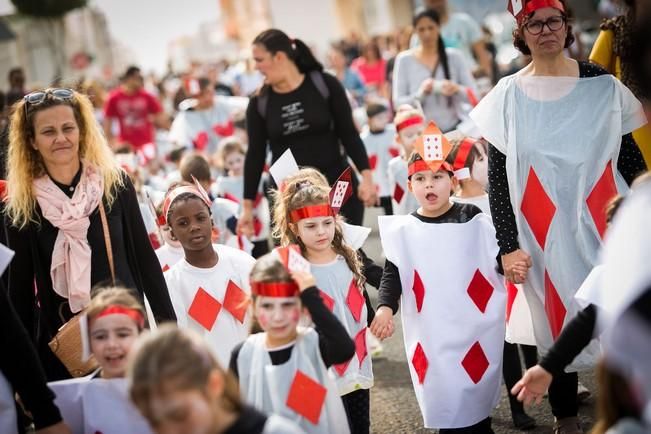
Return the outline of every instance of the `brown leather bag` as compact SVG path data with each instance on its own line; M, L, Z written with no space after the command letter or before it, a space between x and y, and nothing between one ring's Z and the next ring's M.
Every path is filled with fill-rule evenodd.
M64 365L73 377L80 377L88 374L97 369L98 364L93 355L86 361L82 361L82 339L80 322L83 317L83 310L65 323L49 343L50 349ZM100 199L99 209L103 230L109 265L113 283L115 283L115 274L111 242L105 210L103 204Z

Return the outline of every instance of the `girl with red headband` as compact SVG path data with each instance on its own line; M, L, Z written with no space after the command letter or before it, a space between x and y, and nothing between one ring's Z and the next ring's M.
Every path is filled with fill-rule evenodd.
M469 137L466 137L461 140L453 140L453 147L447 159L448 163L452 165L459 183L459 187L455 193L451 198L452 202L467 203L471 203L477 206L486 214L490 216L490 211L487 192L488 176L487 167L488 169L487 146L486 142Z
M346 330L324 303L314 277L308 271L289 271L289 256L299 253L291 248L281 248L258 259L250 274L254 316L262 332L249 336L245 342L234 347L229 368L238 377L242 395L259 411L280 415L295 422L307 433L350 433L342 402L337 389L328 372L328 367L349 360L355 353L355 347ZM308 310L315 328L298 327L302 307Z
M278 193L275 201L274 218L276 225L276 233L282 245L296 244L300 247L302 255L309 261L309 265L324 299L331 310L346 329L349 336L355 341L356 355L343 363L334 365L331 370L344 404L352 433L368 433L370 425L370 389L374 384L369 346L366 340L367 326L374 313L364 286L366 280L362 256L347 242L342 219L336 214L346 198L346 187L350 187L343 174L331 190L324 176L310 168L301 171L285 179L283 191Z
M163 214L170 229L170 235L179 241L184 250L184 258L164 273L179 326L193 329L203 336L215 352L221 364L226 365L234 346L245 339L249 330L249 318L247 301L250 293L248 275L254 263L254 259L246 253L231 247L212 243L213 221L211 215L211 202L206 193L197 182L195 186L183 185L171 191L167 196L163 204Z

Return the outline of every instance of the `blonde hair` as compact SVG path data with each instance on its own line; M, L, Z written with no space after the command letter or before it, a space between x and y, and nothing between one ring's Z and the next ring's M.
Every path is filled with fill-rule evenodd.
M423 119L423 124L425 124L425 118L422 112L419 110L410 106L405 107L403 104L399 109L395 115L393 124L398 125L407 119L412 117L419 116Z
M297 173L285 179L283 189L273 192L275 205L273 212L274 227L272 233L273 237L280 240L281 245L296 244L300 246L302 254L306 256L306 247L291 227L290 212L306 206L329 203L330 188L326 178L314 168L303 168ZM341 224L343 220L341 216L335 216L335 233L332 243L333 250L344 258L349 268L355 277L357 284L361 288L365 281L362 271L362 264L357 252L345 243L343 237L343 232Z
M39 152L31 146L35 136L33 123L35 114L42 110L61 105L71 106L80 131L79 144L79 156L98 168L104 182L104 197L110 207L116 198L117 189L124 186L123 172L116 163L104 137L94 116L92 104L87 97L73 90L73 98L69 101L60 100L48 94L43 102L37 105L30 104L25 108L26 101L23 99L16 103L10 122L9 145L7 161L7 187L8 195L6 211L14 226L22 228L31 222L39 223L35 217L35 208L36 200L32 182L47 173Z
M216 358L202 338L190 330L177 328L176 324L163 324L154 331L142 337L132 357L128 370L131 400L148 420L152 422L151 401L154 396L163 396L171 391L198 390L205 394L206 386L213 371L218 371L224 378L224 391L221 402L224 408L240 413L243 407L237 381L220 366Z
M241 141L241 140L234 136L230 136L221 140L218 145L218 150L215 154L214 163L217 168L221 170L225 170L225 161L228 155L236 152L245 155L246 151L245 147Z
M143 306L134 295L132 291L123 287L105 287L97 289L85 311L90 323L90 321L96 316L110 306L119 306L138 311L142 315L143 319L146 318L146 313ZM141 329L140 324L138 324L138 328Z

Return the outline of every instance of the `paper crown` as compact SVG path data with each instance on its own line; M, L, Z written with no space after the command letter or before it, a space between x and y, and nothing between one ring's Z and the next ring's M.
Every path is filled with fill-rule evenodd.
M400 122L396 125L396 131L399 132L404 129L410 126L418 124L422 124L424 122L424 118L422 116L418 115L414 115L407 118Z
M446 170L452 172L452 167L445 161L452 148L448 140L434 122L430 121L421 135L416 140L414 144L415 151L421 156L422 160L418 160L409 165L408 174L410 176L417 172L429 169L433 172L437 172L442 167Z
M469 137L465 137L462 141L458 146L458 150L452 164L452 168L454 171L455 177L460 180L467 179L471 177L469 168L466 167L466 163L469 155L472 149L476 142L476 139Z
M289 282L285 281L281 282L261 282L251 281L251 289L253 294L258 296L277 297L290 297L297 296L299 292L298 285L293 281ZM293 244L286 246L278 247L273 250L273 253L290 273L294 271L309 271L310 267L309 262L301 255L300 246Z
M162 215L157 215L157 222L160 226L167 224L169 211L172 204L179 196L186 193L195 195L203 201L211 209L212 202L206 191L193 176L194 185L184 185L173 189L167 194L164 200L162 210Z
M525 18L530 14L541 8L551 7L559 10L565 13L565 9L560 0L509 0L507 6L508 11L516 18L518 24L522 24Z
M330 216L336 216L341 208L352 195L353 191L352 186L352 171L350 167L344 170L332 187L329 193L329 202L321 204L311 205L299 208L290 212L290 220L294 223L306 218Z

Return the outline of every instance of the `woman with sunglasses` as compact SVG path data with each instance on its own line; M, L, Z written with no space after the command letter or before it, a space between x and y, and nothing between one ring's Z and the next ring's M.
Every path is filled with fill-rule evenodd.
M92 104L87 97L69 89L48 89L28 94L17 104L11 117L7 172L6 224L8 246L16 252L9 269L9 297L26 328L32 335L49 381L70 377L68 371L47 346L60 327L89 303L91 287L99 283L114 280L134 290L141 299L146 295L157 321L176 320L160 267L147 235L140 212L135 190L129 178L117 165L94 117Z
M509 9L517 19L513 44L524 54L531 55L531 63L515 74L502 79L470 114L489 143L489 163L490 205L496 229L504 274L509 281L522 285L531 311L537 345L543 357L563 328L580 311L574 295L597 261L605 226L605 205L612 196L626 193L634 177L645 169L644 160L630 133L646 122L640 103L627 88L600 67L568 58L562 51L574 41L565 0L510 0ZM549 401L556 420L554 433L580 433L581 429L577 417L577 370L592 367L599 351L594 342L574 362L567 372L555 377L549 389ZM517 272L515 266L522 261L529 267L525 273Z

